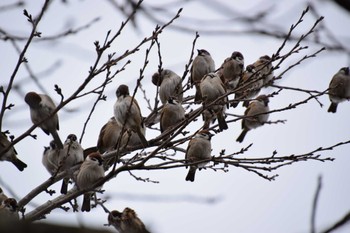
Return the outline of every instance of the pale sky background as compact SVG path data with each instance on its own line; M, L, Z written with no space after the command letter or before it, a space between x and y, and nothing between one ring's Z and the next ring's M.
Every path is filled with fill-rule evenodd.
M140 176L159 181L159 184L139 182L125 172L104 185L107 208L121 210L128 206L134 209L153 233L198 232L244 233L261 232L276 232L296 233L309 232L312 203L319 175L323 176L323 184L318 204L316 226L319 231L331 225L350 210L350 184L347 180L350 175L349 144L324 153L323 157L334 157L336 161L323 163L314 161L300 162L277 170L279 177L274 181L270 182L242 169L233 167L226 173L209 170L198 172L194 183L185 182L186 169L134 172ZM70 1L67 5L55 0L38 27L43 36L56 35L68 26L77 27L83 25L97 17L102 19L77 35L69 36L58 42L32 43L26 56L33 71L38 74L60 60L60 67L48 75L43 75L42 82L54 100L58 103L59 97L54 91L54 84L58 84L67 98L85 78L95 59L94 41L98 40L102 43L108 30L116 31L124 18L105 1ZM229 152L235 152L250 144L254 144L245 157L268 157L275 150L281 155L305 153L322 146L329 146L350 139L348 119L350 112L350 102L340 104L336 114L327 113L329 103L328 96L324 96L319 99L325 105L322 109L315 100L290 111L270 115L270 120L287 120L286 124L266 125L249 133L241 145L235 141L241 130L240 122L229 124L230 129L212 138L213 156L224 148ZM0 185L8 184L19 199L50 177L41 163L43 147L48 145L51 139L38 128L33 133L38 134L38 141L28 137L15 146L19 156L29 166L21 173L10 163L0 162ZM195 48L205 48L210 52L217 66L236 49L243 53L246 66L262 55L274 53L282 42L266 37L231 35L223 36L201 35ZM344 54L325 51L315 59L311 59L289 72L277 84L321 91L326 89L332 76L342 67L349 66L349 60ZM131 56L132 64L106 89L107 101L99 104L88 127L82 145L88 147L96 144L99 130L112 115L116 88L123 82L133 89L144 59L145 45L141 52ZM164 67L169 68L181 75L188 59L194 34L185 34L169 28L160 35L160 39ZM257 1L231 1L236 9L244 12L257 4L264 8L276 4L272 9L269 19L286 30L298 19L305 6L303 1L283 1L283 5L275 1ZM325 17L325 22L344 44L349 44L350 15L331 1L310 1L316 4L319 13ZM63 141L69 133L81 134L82 127L95 97L72 102L69 109L78 108L77 112L60 111L60 135ZM107 216L100 207L88 213L67 213L60 209L52 211L44 221L66 224L102 227L107 221ZM5 116L3 130L8 129L17 137L32 126L29 116L29 111L23 100L23 96L13 92L8 100L17 106ZM133 47L154 29L155 24L138 15L139 31L128 25L109 51L119 54ZM31 27L22 13L23 8L0 13L0 27L16 35L27 36ZM17 54L9 42L0 41L0 83L5 86L17 61ZM197 1L184 5L182 16L191 18L220 19L219 15ZM288 91L284 91L270 101L270 109L280 108L307 98L307 94ZM152 100L156 88L150 81L150 77L157 70L158 60L156 47L151 54L143 85ZM40 91L27 77L27 72L22 66L14 82L23 83L22 92ZM27 1L25 8L30 14L37 15L43 1ZM315 21L309 14L298 31L304 33ZM44 204L50 197L44 193L33 200L33 205ZM276 74L305 55L301 53L287 61ZM136 97L142 107L143 115L150 114L139 92ZM147 140L159 135L157 131L147 130ZM187 128L193 132L203 123L199 121ZM231 112L243 115L244 108L238 107ZM350 224L335 232L350 232ZM58 193L61 181L50 187ZM308 54L318 50L319 46L311 45ZM208 198L214 198L215 202L209 204L202 201ZM153 202L151 197L158 197L163 198ZM272 89L265 89L263 93L272 93ZM34 207L28 204L27 212ZM146 1L149 5L158 1ZM175 24L181 25L181 17ZM2 5L13 1L2 1ZM185 155L178 153L180 159ZM77 198L80 204L83 198ZM192 89L188 94L195 94ZM105 78L100 74L99 80Z

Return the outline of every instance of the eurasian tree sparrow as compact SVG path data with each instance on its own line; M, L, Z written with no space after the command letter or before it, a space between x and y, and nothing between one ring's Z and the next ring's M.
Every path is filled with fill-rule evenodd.
M274 74L273 69L272 62L271 58L267 55L263 55L265 56L261 56L257 61L253 63L254 66L256 71L259 72L262 77L264 86L265 85L268 84L273 78Z
M244 114L245 117L242 120L242 131L238 138L237 137L236 141L241 142L245 139L244 138L249 130L254 129L261 126L268 120L269 114L261 114L269 111L269 105L268 107L269 100L267 96L265 95L260 95L254 100L249 103L249 105Z
M130 147L136 146L142 144L142 142L140 138L137 134L137 133L131 130L127 130L123 133L121 141L121 148ZM141 132L145 137L145 135L146 132L144 124L142 121Z
M136 132L142 142L144 147L148 146L148 143L143 133L142 134L143 120L138 102L130 96L128 86L124 85L120 85L116 91L117 99L114 105L114 115L117 122L121 125L125 125L126 128Z
M8 139L5 133L1 132L0 135L0 161L8 161L12 163L16 166L18 170L23 171L27 166L27 164L26 164L19 159L17 157L17 153L14 147L12 145L5 153L4 151L11 143Z
M0 208L0 222L5 221L19 220L18 208L17 201L13 198L7 198L1 203Z
M83 162L84 160L83 149L77 140L77 136L75 134L71 134L69 135L68 135L66 140L64 144L64 148L60 151L59 156L58 163L61 171L67 171L73 166ZM71 174L68 174L68 177L65 177L62 182L61 193L66 195L67 191L68 185Z
M114 210L110 212L108 216L108 224L113 226L119 233L122 233L121 224L122 217L122 213L116 210Z
M103 158L102 160L101 154L97 152L93 152L86 157L80 168L77 176L76 183L79 189L83 189L92 188L92 185L100 179L104 177ZM91 195L95 192L93 191L87 191L84 195L83 203L81 209L83 212L85 211L89 212L91 207L90 203L91 197ZM102 188L102 186L98 187L93 190L98 190Z
M57 145L61 150L63 147L63 145L58 134L57 130L59 130L59 122L57 113L52 116L53 117L47 119L56 108L56 106L53 101L48 95L42 94L38 94L34 92L28 92L25 97L25 102L29 105L30 109L30 113L33 124L36 124L46 119L43 123L38 126L48 135L51 134Z
M203 77L207 74L215 71L215 63L211 56L209 52L203 49L197 49L198 55L194 58L191 69L191 76L190 80L192 85L195 85L196 89L195 99L195 103L199 103L203 100L202 99L200 88L200 84Z
M175 97L180 102L182 102L183 98L183 92L182 81L181 77L174 72L168 69L163 69L160 74L157 72L153 74L152 79L153 84L158 85L160 85L159 90L159 96L162 103L164 105L170 97Z
M59 163L60 155L61 150L59 149L58 148L54 140L53 139L50 143L49 147L45 147L42 158L42 163L47 170L51 176L58 172Z
M101 128L98 139L97 146L98 151L102 154L106 152L109 152L115 149L120 136L121 136L122 126L116 120L114 116L109 119L109 121Z
M231 57L226 58L224 62L221 66L218 72L218 74L222 81L226 87L227 90L230 91L234 90L237 86L240 80L242 73L244 69L244 58L243 56L240 52L236 51L232 53Z
M218 98L224 95L226 92L224 85L218 75L214 73L210 73L206 75L205 75L202 80L200 84L201 95L203 100L204 107L209 104L210 104ZM227 129L228 129L227 123L226 123L224 115L225 109L225 100L227 100L227 97L220 100L219 100L214 104L208 108L207 109L212 112L215 113L218 120L219 127L221 131Z
M167 102L163 107L160 118L160 127L161 133L165 132L168 128L169 129L181 121L185 119L185 111L181 104L175 99L170 97Z
M258 95L260 91L264 84L262 77L260 72L256 72L256 70L253 64L247 66L245 71L243 73L241 81L239 85L240 86L246 86L241 90L237 91L235 95L235 99L239 100L240 99L249 99L253 98L257 95ZM244 107L248 107L249 103L249 100L245 100L243 104ZM237 102L233 104L234 107L237 106L238 102ZM248 85L247 83L252 83Z
M349 67L343 67L334 75L329 85L329 98L331 102L331 104L328 110L328 112L336 113L337 108L338 104L350 98L350 80Z
M211 156L211 138L213 135L207 130L203 130L196 133L196 134L190 141L187 148L185 158L188 164L189 163L194 163L199 162L203 160L209 159ZM195 175L197 167L198 168L200 169L205 166L208 162L206 160L205 162L199 163L195 165L190 165L189 171L186 177L186 181L191 181L192 183L195 179Z
M133 209L126 207L121 214L118 210L114 210L109 214L108 219L109 224L113 226L121 233L150 233L146 228L144 224Z

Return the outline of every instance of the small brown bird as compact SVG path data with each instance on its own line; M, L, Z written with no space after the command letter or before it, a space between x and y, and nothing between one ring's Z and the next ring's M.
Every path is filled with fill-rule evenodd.
M142 131L142 127L144 127L143 122L143 118L141 114L140 108L136 100L131 97L129 93L129 89L127 85L120 85L116 91L117 99L114 105L114 116L117 122L121 125L125 125L126 128L136 132L142 142L143 146L146 147L149 145Z
M63 145L57 132L59 129L59 122L57 113L52 116L53 117L48 118L56 108L56 106L53 101L48 95L42 94L38 94L34 92L28 92L25 97L25 102L29 105L30 109L30 113L33 124L37 124L42 121L46 120L41 124L39 126L47 135L51 134L55 142L59 149L63 149Z
M242 78L239 84L239 87L244 86L246 86L244 88L238 91L235 95L235 99L239 100L240 99L249 99L253 98L257 95L258 95L260 91L264 84L264 82L260 72L257 72L253 64L247 66L245 71L243 73ZM249 100L245 100L243 103L243 107L248 107L249 103ZM234 102L232 105L235 107L237 106L238 102Z
M233 52L231 56L225 59L218 72L217 72L220 78L224 84L227 90L230 91L234 90L237 86L240 80L242 73L244 69L244 58L243 56L240 52L237 51Z
M190 79L192 87L194 84L196 88L195 101L195 103L200 103L202 100L200 88L200 84L203 77L207 74L215 71L215 63L211 56L209 52L203 49L198 49L197 51L198 53L196 57L194 58L191 69L191 75Z
M255 100L251 101L248 107L245 112L244 116L245 116L242 120L242 131L238 138L237 137L236 141L241 142L245 139L244 138L249 130L254 129L263 125L268 120L269 114L261 114L269 111L269 105L268 107L269 100L267 96L265 95L259 95Z
M257 72L259 72L262 77L263 77L263 81L264 85L267 85L273 78L274 74L273 70L272 61L271 57L267 55L263 55L265 56L262 56L255 62L253 64Z
M167 102L164 106L161 113L160 122L160 127L161 133L162 133L171 128L175 126L176 124L185 119L185 111L181 104L175 99L170 97Z
M1 203L0 208L0 222L7 223L7 221L10 221L19 220L18 208L17 201L13 198L7 198Z
M214 73L210 73L206 75L205 75L202 80L200 84L201 95L203 100L204 107L210 104L217 99L225 94L226 92L224 85L218 75ZM221 131L229 128L225 120L224 111L225 113L225 100L227 100L227 97L220 100L219 99L216 103L209 107L207 109L212 112L215 113L218 120L219 128Z
M113 226L121 233L150 233L146 228L144 224L133 209L126 207L121 214L118 210L113 210L108 216L108 220L109 224Z
M27 166L27 164L26 164L19 159L17 157L17 153L14 147L12 145L5 153L4 151L11 143L8 139L5 133L1 132L0 135L0 161L6 161L10 162L14 164L18 170L23 171Z
M122 233L121 225L122 217L122 213L116 210L114 210L110 212L108 216L108 224L113 226L119 233Z
M83 149L80 144L77 140L77 136L74 134L69 134L64 144L64 148L60 151L59 155L58 162L60 169L60 171L68 171L74 166L84 161L84 154ZM63 179L61 189L61 194L65 194L67 193L69 180L72 175L73 174L68 174L68 176Z
M101 154L114 150L121 135L122 127L116 120L114 116L109 119L109 120L101 129L99 135L97 145L98 150Z
M44 150L42 158L42 163L47 170L51 176L58 172L59 164L60 151L61 151L57 146L54 140L53 139L50 143L49 147L45 147Z
M124 148L137 146L141 144L142 144L142 142L140 138L137 134L137 133L131 130L128 130L123 133L121 141L121 146L119 147L124 149ZM142 122L141 133L144 135L144 137L146 132L144 124Z
M187 148L185 158L188 164L189 163L194 163L199 162L203 160L209 159L211 156L211 138L213 135L207 130L203 130L196 133L196 134L190 141ZM192 183L195 179L195 174L198 167L200 169L199 170L203 167L209 162L206 161L204 162L193 165L190 165L189 171L186 177L186 181L191 181Z
M336 113L338 104L350 98L350 78L349 67L343 67L334 75L329 85L329 98L331 102L328 112L335 113Z
M181 77L174 72L168 69L163 69L160 74L158 72L154 73L152 77L152 81L154 85L160 85L159 90L159 96L163 105L166 104L167 100L171 97L177 98L176 99L180 102L182 102L183 98L183 92L182 81Z
M102 160L101 154L97 152L93 152L87 156L85 160L81 166L78 173L76 183L79 189L85 189L92 188L92 185L100 179L104 177L103 158ZM89 212L91 208L90 202L91 198L91 195L95 192L93 191L87 191L84 195L83 203L81 209L84 213L84 211ZM93 190L98 190L102 188L102 186L98 187L97 187Z

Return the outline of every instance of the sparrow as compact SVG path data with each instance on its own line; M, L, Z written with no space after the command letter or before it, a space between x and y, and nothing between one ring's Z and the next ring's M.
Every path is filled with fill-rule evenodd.
M123 134L122 136L121 143L121 148L132 147L142 144L142 142L139 136L134 131L130 130L126 130ZM142 121L141 129L141 133L145 136L145 132L146 133L144 124Z
M119 233L122 233L121 224L122 217L122 213L116 210L111 211L108 215L108 224L113 226Z
M242 73L244 69L244 58L243 56L240 52L237 51L233 52L231 56L225 59L218 72L217 72L220 78L226 87L227 90L230 91L234 90L237 86L240 80Z
M245 139L244 138L249 130L254 129L263 125L268 119L269 115L267 114L261 114L269 111L269 105L268 107L269 100L267 96L265 95L260 95L254 100L249 103L249 105L244 114L245 117L242 120L242 131L238 138L236 140L237 142L241 142Z
M54 140L53 139L50 143L49 147L44 147L44 150L42 158L42 163L49 173L52 176L58 172L59 163L59 159L61 150L59 149L58 148Z
M255 62L253 64L257 72L259 72L262 77L263 81L263 84L266 85L272 80L274 75L273 73L273 69L271 57L267 56L269 55L265 55L263 56L262 56Z
M187 148L185 158L187 163L194 163L199 162L203 160L209 159L211 156L211 138L213 135L207 130L202 130L195 134L195 135L190 141ZM192 183L195 179L195 175L197 168L201 169L203 167L209 162L206 161L202 162L195 165L190 165L190 167L188 173L186 177L186 181L191 181Z
M59 130L59 122L57 113L52 116L51 118L47 119L52 113L56 108L56 106L53 101L48 95L42 94L38 94L34 92L28 92L25 96L25 102L29 105L30 109L30 113L33 124L36 124L44 120L46 120L41 124L39 126L47 135L51 134L56 143L58 148L62 149L63 147L62 141L61 141L57 131Z
M18 170L22 171L28 166L24 162L17 158L17 153L14 147L12 145L5 153L4 151L11 143L8 139L6 134L2 132L0 134L0 161L6 161L10 162L14 164Z
M148 147L148 143L142 131L143 123L143 118L141 114L140 108L136 100L130 96L128 86L121 84L118 88L116 92L117 100L114 105L114 116L117 122L121 125L125 125L126 128L136 132L140 139L144 147Z
M77 140L77 136L74 134L69 134L64 144L64 148L60 151L58 161L58 165L60 169L60 171L69 171L71 167L78 164L83 162L84 160L83 149ZM73 174L68 174L68 177L65 177L62 182L61 190L61 194L66 194L68 189L69 177Z
M1 187L0 188L0 207L2 203L2 202L8 198L4 193Z
M109 224L113 226L121 233L150 233L146 228L144 224L133 209L126 207L121 214L118 210L113 210L108 216L108 220Z
M161 133L162 133L171 128L172 128L178 123L185 119L185 111L181 104L175 99L171 97L170 97L167 102L164 106L161 112L160 121L160 127Z
M101 129L99 135L97 143L97 147L98 151L102 154L106 152L109 152L115 149L118 141L121 135L122 129L122 125L119 124L116 120L114 116L109 119L109 120Z
M195 101L195 103L200 103L202 99L200 88L200 84L203 77L207 74L215 71L215 63L211 56L209 52L203 49L198 49L197 51L198 53L196 57L194 58L193 63L191 69L191 75L190 79L192 87L194 84L196 88Z
M241 90L237 91L235 95L235 99L249 99L253 98L257 95L258 95L260 91L264 84L264 82L260 72L257 72L254 65L252 64L251 64L246 67L246 69L243 73L242 78L239 84L239 87L243 87ZM247 100L243 101L243 107L248 107L249 103L249 100ZM235 108L238 104L238 102L235 102L232 104Z
M102 160L101 154L97 152L92 152L94 153L89 154L84 161L81 166L77 175L76 183L79 189L85 189L92 188L92 185L100 179L104 177L103 158ZM88 191L84 194L83 203L81 209L84 213L84 211L89 212L91 207L90 203L91 197L91 195L95 192L93 191ZM98 190L102 188L102 186L98 187L93 190Z
M0 208L0 222L7 223L7 221L19 220L18 208L17 201L13 198L7 198L1 203Z
M203 100L203 105L208 105L215 101L226 93L225 87L218 75L214 73L210 73L206 75L205 75L202 80L200 84L201 95ZM207 108L207 109L213 113L215 113L216 117L218 120L219 128L221 131L229 128L225 120L224 114L225 110L225 100L227 100L227 97L220 100L219 100L213 105Z
M174 72L168 69L163 69L159 75L159 72L154 73L152 77L152 83L157 86L161 86L159 88L159 96L162 103L164 105L170 97L175 97L180 102L182 102L183 98L183 92L182 81L181 77Z
M336 113L337 107L339 103L344 101L350 98L350 80L349 67L343 67L334 75L329 85L329 98L331 102L328 112L335 113Z

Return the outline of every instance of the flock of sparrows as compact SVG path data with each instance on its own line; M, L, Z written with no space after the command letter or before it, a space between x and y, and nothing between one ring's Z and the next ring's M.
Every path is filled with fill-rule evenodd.
M230 57L226 58L219 68L215 70L215 63L208 51L200 49L193 61L189 82L191 87L195 87L194 103L203 105L202 117L204 122L203 126L189 141L185 155L186 165L190 167L185 180L194 182L196 170L202 168L209 162L211 155L211 141L210 125L217 120L219 131L227 130L226 113L227 108L237 106L240 101L246 109L242 118L242 132L235 141L242 142L248 131L261 126L268 121L269 113L269 99L267 95L258 95L261 89L273 81L273 68L271 58L266 55L261 57L253 63L245 67L243 55L235 50ZM104 162L102 154L115 150L118 146L122 148L129 146L141 145L146 148L149 144L145 136L146 128L137 100L130 93L127 85L121 84L116 91L117 99L113 107L114 116L101 128L98 139L96 148L84 157L84 151L74 134L70 134L63 144L58 134L59 126L58 114L55 112L56 106L48 95L31 92L27 93L24 99L30 109L30 114L33 124L37 124L46 134L52 135L53 139L48 147L45 147L42 158L42 163L50 174L53 177L63 170L67 173L62 183L61 193L66 195L70 179L74 181L78 189L86 190L82 206L82 211L90 211L90 197L94 193L91 189L93 184L103 177L106 169L105 164L111 165L116 160ZM169 69L164 69L152 75L152 83L157 86L159 97L163 105L159 118L161 134L166 133L186 118L185 110L182 105L184 90L181 77ZM333 77L329 86L329 96L331 103L328 112L336 112L339 103L350 98L350 80L349 67L343 67ZM0 160L12 162L21 172L27 165L17 158L17 153L5 133L1 133L0 140ZM121 232L142 232L130 230L126 231L128 221L121 221L132 215L136 216L135 212L127 208L122 213L111 212L109 219L123 223L117 226ZM12 199L5 199L0 202L0 211L6 209L13 210L16 206ZM81 165L76 173L70 172L75 165ZM229 100L230 94L234 95L233 99ZM169 133L165 138L169 138Z

